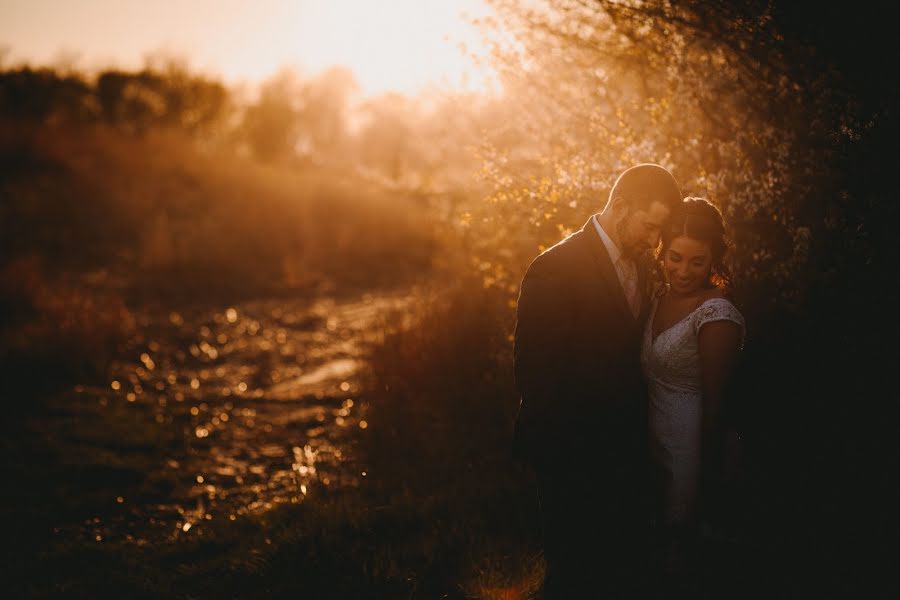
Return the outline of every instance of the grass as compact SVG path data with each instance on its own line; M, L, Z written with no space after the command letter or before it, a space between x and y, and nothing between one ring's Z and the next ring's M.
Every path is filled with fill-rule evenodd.
M262 165L226 149L202 149L197 143L175 133L155 132L132 138L100 127L15 126L7 122L0 137L0 180L3 196L0 255L3 263L15 257L37 255L51 274L88 273L105 285L126 289L135 302L175 295L184 298L220 298L223 293L246 296L285 288L296 289L327 282L391 285L428 267L435 246L430 226L416 195L383 190L345 171Z
M388 334L373 350L371 379L362 403L371 424L347 467L368 473L357 485L339 489L315 485L300 505L282 505L264 514L239 514L235 520L215 519L174 537L147 535L128 540L126 530L153 531L153 525L133 522L130 505L164 502L180 484L181 474L159 468L164 459L192 451L179 429L159 424L139 404L101 403L103 395L55 389L24 390L41 399L33 410L17 413L5 423L3 481L11 482L1 504L5 527L5 581L15 595L24 597L87 596L93 597L186 598L308 595L319 598L534 598L543 580L534 489L528 473L509 460L508 445L513 405L509 378L498 366L502 360L480 336L497 331L488 324L507 306L479 284L480 294L463 285L450 294L434 289L415 310L383 325ZM35 274L37 286L51 285ZM485 352L466 351L474 344ZM25 308L40 306L31 298Z
M118 493L132 501L149 502L165 495L177 482L158 477L160 457L177 455L181 437L130 405L101 407L89 394L63 394L49 405L50 413L24 423L31 431L8 432L4 437L4 481L16 483L7 489L4 500L6 587L21 597L53 597L60 594L96 597L175 597L186 598L309 595L320 598L524 598L540 587L542 565L534 534L534 498L528 496L528 478L489 459L462 469L469 476L446 481L442 487L404 486L384 489L392 477L373 471L355 487L336 489L316 485L300 505L283 505L264 514L239 516L235 521L218 520L173 539L143 544L125 538L121 531L98 540L80 531L79 520L92 515L113 527L128 515L127 506L115 502Z
M376 382L367 412L372 432L365 440L362 451L367 467L373 471L375 491L385 506L417 505L415 523L436 523L441 535L434 542L454 549L458 586L468 598L528 598L537 593L544 577L540 549L536 491L529 472L511 459L512 426L517 406L505 328L511 314L507 298L496 289L483 287L482 281L461 276L453 284L424 293L413 318L399 319L385 328L390 332L371 358Z

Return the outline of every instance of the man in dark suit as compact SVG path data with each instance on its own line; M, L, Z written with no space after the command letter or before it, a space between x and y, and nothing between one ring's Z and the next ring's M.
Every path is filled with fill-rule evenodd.
M650 251L657 247L664 224L682 202L681 190L672 175L662 167L650 163L633 166L619 175L602 213L592 216L583 228L538 256L530 265L520 286L515 337L515 376L521 399L514 440L515 455L533 467L537 477L544 533L544 554L548 568L544 598L636 597L646 576L649 523L649 474L646 397L639 359L642 326L651 301Z

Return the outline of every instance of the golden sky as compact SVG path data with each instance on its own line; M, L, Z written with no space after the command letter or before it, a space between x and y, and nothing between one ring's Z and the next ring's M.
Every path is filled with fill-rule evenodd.
M0 0L0 47L6 50L2 63L8 66L23 61L42 65L73 58L77 67L93 69L112 65L127 68L143 66L147 54L168 54L185 58L193 69L211 72L233 82L258 82L286 65L306 74L317 73L332 65L343 64L354 70L364 96L391 90L414 93L431 86L482 90L490 79L489 72L477 69L458 47L462 42L470 52L484 53L478 32L467 17L485 16L488 10L482 0L147 0Z

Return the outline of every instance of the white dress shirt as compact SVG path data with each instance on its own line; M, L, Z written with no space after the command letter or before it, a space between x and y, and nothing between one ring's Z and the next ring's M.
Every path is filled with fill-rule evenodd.
M641 298L638 292L637 269L634 261L624 255L603 229L595 215L593 219L594 226L604 245L614 266L625 296L635 318L639 315L641 306Z

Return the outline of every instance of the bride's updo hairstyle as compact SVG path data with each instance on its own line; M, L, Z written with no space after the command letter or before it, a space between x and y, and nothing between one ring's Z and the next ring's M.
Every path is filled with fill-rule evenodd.
M683 236L708 244L712 254L712 263L708 287L729 287L731 283L731 274L724 260L729 248L729 242L726 235L723 217L719 209L706 199L697 197L687 197L680 208L672 217L668 226L662 232L662 247L660 257L664 257L673 239Z

